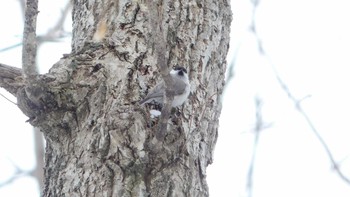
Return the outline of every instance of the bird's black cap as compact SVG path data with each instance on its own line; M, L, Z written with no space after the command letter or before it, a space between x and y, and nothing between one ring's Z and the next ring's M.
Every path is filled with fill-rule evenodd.
M173 69L177 71L182 71L178 73L180 74L178 75L183 75L183 73L187 73L187 72L186 68L185 68L181 66L175 66Z

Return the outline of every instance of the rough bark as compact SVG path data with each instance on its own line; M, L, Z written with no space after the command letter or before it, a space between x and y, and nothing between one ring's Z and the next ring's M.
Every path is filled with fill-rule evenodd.
M22 75L22 70L18 68L3 64L0 63L0 87L4 88L5 89L12 94L12 95L17 96L17 91L24 85L24 81Z
M150 11L143 1L119 1L111 0L99 1L95 0L87 1L74 0L73 9L73 28L72 53L65 56L52 67L48 74L37 76L37 84L25 84L17 90L18 105L29 118L29 122L43 132L47 143L45 157L45 184L43 196L174 196L209 196L206 180L206 168L212 161L213 152L217 137L218 119L221 111L220 96L223 88L231 18L229 2L224 0L184 1L160 1L157 6L161 13L167 44L166 56L169 66L182 65L188 68L191 82L191 96L184 106L177 109L169 121L164 141L158 141L154 136L157 129L157 121L150 119L148 109L136 104L156 82L160 80L154 47L150 39L152 32L148 17ZM0 74L0 85L10 90L4 81ZM26 89L31 88L31 96L26 95Z
M36 25L38 10L38 0L31 0L26 2L25 11L25 16L22 48L23 48L22 53L22 65L23 73L25 77L26 80L30 82L33 80L34 82L35 77L38 73L36 69L36 55L37 51L36 32Z

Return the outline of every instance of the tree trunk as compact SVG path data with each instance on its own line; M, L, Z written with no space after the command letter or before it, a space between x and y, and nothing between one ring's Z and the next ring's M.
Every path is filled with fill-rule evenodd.
M135 196L209 196L206 180L206 168L212 161L214 147L217 139L218 119L221 111L220 98L223 89L226 64L225 59L229 45L229 35L231 16L229 1L222 0L186 1L169 0L157 1L158 12L167 43L167 57L169 66L182 65L188 69L191 83L191 94L187 102L174 113L169 121L164 141L158 141L155 137L157 126L157 119L150 119L149 108L138 104L139 100L145 96L148 90L161 80L157 67L156 56L150 37L152 30L149 21L149 12L153 12L141 1L92 0L88 1L74 0L73 11L73 30L72 53L65 56L53 66L48 74L38 76L38 83L31 87L31 91L37 92L35 103L26 93L26 84L19 89L17 84L13 89L17 90L18 105L29 118L31 124L39 128L44 134L47 143L45 157L45 184L43 196L116 196L120 197Z

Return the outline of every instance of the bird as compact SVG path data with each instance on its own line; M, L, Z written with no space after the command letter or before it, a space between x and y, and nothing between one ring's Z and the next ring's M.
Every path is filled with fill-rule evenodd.
M190 93L190 83L188 77L187 71L184 67L180 66L175 66L170 72L170 76L172 77L173 81L173 85L172 89L174 92L174 98L172 102L172 107L176 107L182 105L187 99ZM146 97L139 102L140 106L146 103L149 103L154 102L162 105L163 103L164 96L165 92L165 84L163 80L162 81L156 84L149 92Z

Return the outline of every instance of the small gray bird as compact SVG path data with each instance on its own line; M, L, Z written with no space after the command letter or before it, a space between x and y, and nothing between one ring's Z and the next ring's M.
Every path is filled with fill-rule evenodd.
M173 79L174 83L173 91L174 89L174 99L172 103L172 107L176 107L181 105L185 102L188 97L190 93L190 85L187 73L187 70L183 67L178 66L178 67L173 68L170 73L170 74ZM163 98L165 90L165 85L164 81L159 82L161 83L156 84L156 86L150 90L146 97L142 100L139 102L141 106L142 105L146 103L157 102L155 103L163 104Z

